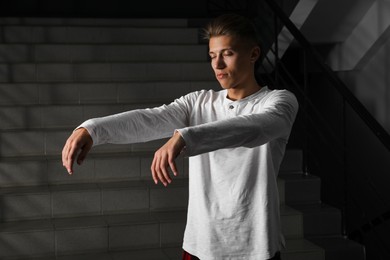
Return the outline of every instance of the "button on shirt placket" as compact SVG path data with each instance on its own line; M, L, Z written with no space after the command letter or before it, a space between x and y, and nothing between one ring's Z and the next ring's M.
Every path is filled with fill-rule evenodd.
M232 104L232 103L228 105L228 113L230 117L236 116L237 106L236 104Z

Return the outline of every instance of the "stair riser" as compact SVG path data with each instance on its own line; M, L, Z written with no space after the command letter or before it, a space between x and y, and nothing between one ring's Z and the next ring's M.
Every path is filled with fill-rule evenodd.
M321 180L318 178L314 179L310 179L306 180L304 179L297 181L296 180L286 181L285 188L285 193L290 195L286 195L285 199L285 203L289 205L309 203L319 203L321 200Z
M22 107L6 107L0 108L0 116L2 119L2 130L26 129L45 128L64 128L73 129L79 125L84 121L88 119L105 116L128 111L140 108L145 108L146 105L134 105L131 104L127 105L115 105L105 106L91 105L87 106L83 105L75 105L71 106L67 105L61 106L44 106Z
M324 252L318 251L313 251L311 252L301 252L287 253L283 253L281 254L281 258L284 260L325 260L325 257Z
M310 238L309 240L313 243L325 249L326 259L337 260L351 259L356 260L364 260L366 259L364 246L354 241L339 237L333 238L326 237L322 238Z
M342 221L341 212L339 211L335 211L333 212L324 212L313 214L307 213L303 213L304 225L304 231L305 237L310 237L331 236L337 236L342 233L342 229L341 225Z
M110 18L104 19L106 18L57 18L53 17L53 18L46 17L42 18L36 17L0 17L0 23L1 25L38 26L46 25L47 26L113 26L123 26L136 27L149 28L147 27L156 28L161 28L168 27L174 28L187 27L188 25L187 19L170 19L166 18L162 19L124 19L116 18L114 19Z
M20 44L6 45L0 45L0 63L19 63L34 62L38 63L43 62L129 62L139 61L144 62L162 62L169 61L173 62L186 61L192 61L207 62L207 46L191 45L101 45L65 45L61 44L51 45L24 45Z
M33 64L29 63L11 64L0 64L0 82L86 82L90 81L95 82L101 81L103 82L140 80L211 80L215 78L209 63L205 62L193 63L182 63L176 62L174 63L91 63L77 64L57 63Z
M335 238L339 236L342 232L342 226L341 228L342 218L341 213L339 209L323 204L315 203L313 204L296 204L291 207L301 213L303 217L303 224L305 237L308 238L332 237Z
M55 233L51 229L46 231L25 232L15 233L0 233L0 256L2 259L10 257L23 256L29 256L54 255L55 247Z
M297 150L292 149L288 150L287 150L281 164L280 169L281 170L283 174L287 174L292 173L292 174L301 173L302 171L302 165L303 155L301 150Z
M281 258L284 260L325 260L325 251L314 244L306 240L297 240L291 239L293 240L287 240L286 243L286 247L281 253Z
M283 192L284 198L281 202L287 205L301 204L312 203L316 203L320 202L320 197L321 199L320 192L321 181L319 178L303 179L287 180L282 177L278 179L280 183L279 189ZM300 188L301 190L297 189ZM282 191L281 189L282 186Z
M37 131L15 132L6 132L0 133L0 155L4 157L17 156L28 156L61 155L62 149L72 130L66 131L49 131L45 132ZM97 154L105 152L125 152L148 151L155 151L163 145L166 141L165 139L163 140L153 141L145 143L141 143L125 145L103 145L94 147L91 154Z
M21 83L17 84L13 83L0 83L0 105L16 105L61 104L91 104L96 103L102 106L101 103L107 103L107 105L118 103L143 103L147 104L153 102L159 103L173 100L190 92L205 89L222 90L216 79L210 81L203 81L157 82L139 82L117 83L57 83L49 84L41 83L25 84Z
M292 215L282 216L281 222L282 226L282 232L285 238L288 239L292 239L303 238L303 222L302 215L298 214L294 215Z
M2 39L2 43L109 43L113 44L118 43L124 43L139 44L143 43L158 44L198 44L198 29L184 28L130 28L100 27L87 27L37 26L3 26Z

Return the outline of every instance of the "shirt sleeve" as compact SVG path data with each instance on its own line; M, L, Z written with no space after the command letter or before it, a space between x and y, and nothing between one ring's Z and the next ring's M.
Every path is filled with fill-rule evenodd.
M121 144L143 142L169 137L174 133L175 129L184 127L188 125L188 119L189 111L191 106L189 104L193 98L194 92L187 95L176 100L168 105L163 105L159 107L147 109L139 109L121 113L105 117L90 119L81 124L78 128L83 127L88 131L92 138L94 146L107 143L116 144Z
M219 149L239 147L246 147L250 148L262 145L272 140L279 138L283 138L288 139L298 110L298 103L294 95L290 92L286 90L279 90L266 100L261 112L247 115L242 115L231 118L195 126L187 127L177 130L182 136L186 144L186 155L191 156L198 155L203 153L215 151Z

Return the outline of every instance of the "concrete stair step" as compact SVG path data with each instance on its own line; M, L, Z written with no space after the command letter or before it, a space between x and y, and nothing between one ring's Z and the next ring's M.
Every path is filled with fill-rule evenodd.
M127 81L138 81L177 80L181 81L198 80L211 80L215 79L214 74L208 62L155 62L151 63L145 62L120 62L100 62L90 62L88 63L28 63L6 64L0 64L0 82L7 83L16 82L14 83L63 82L101 82L99 83L116 81L120 82Z
M170 102L179 97L196 90L208 89L221 90L220 85L214 79L209 81L200 81L196 80L188 81L165 81L161 80L157 81L139 81L95 83L86 82L64 83L0 83L0 105L4 106L50 104L56 105L61 104L100 104L135 103L142 104L140 103L166 102Z
M41 257L27 258L12 258L12 260L127 260L131 259L138 260L175 260L180 259L183 250L179 247L162 247L160 248L136 249L124 251L105 252L99 253L88 253L72 255L54 256Z
M177 27L188 27L188 19L170 19L166 18L162 19L133 19L117 18L113 19L109 18L50 18L46 17L42 18L36 17L0 17L0 25L2 25L35 26L120 26L135 27L139 27L146 28L144 27L161 28L168 27L172 28Z
M313 204L302 204L290 206L303 214L304 227L304 231L305 237L321 237L336 236L341 234L342 230L341 223L342 225L342 218L340 210L331 206L321 203L317 203Z
M302 174L302 165L303 157L302 150L298 149L287 149L284 157L281 164L280 169L282 171L283 175L290 174Z
M0 44L0 63L53 62L144 62L164 62L169 61L174 62L187 61L185 62L194 61L207 62L207 46L205 45L152 45L106 44Z
M284 260L325 260L325 254L324 249L305 239L293 239L291 240L287 240L286 243L286 247L281 253L281 258Z
M6 106L0 107L0 117L3 119L0 131L9 130L21 130L44 129L48 130L53 129L73 129L89 118L95 118L133 110L159 106L163 104L162 102L160 103L139 104L135 103L107 104L95 104L61 105L42 105L20 106Z
M311 204L320 203L321 199L321 180L319 177L312 175L305 175L301 173L297 173L293 174L290 173L286 174L280 174L279 177L284 183L284 188L285 188L284 192L289 195L285 197L285 203L289 205L306 204Z
M163 247L157 248L137 249L122 251L118 251L95 253L91 253L64 255L54 256L38 257L30 258L32 257L2 258L5 260L74 260L127 260L131 259L142 260L174 260L181 259L183 249L177 246L175 247ZM309 241L302 239L298 240L287 240L287 245L286 249L282 250L282 260L325 260L324 254L324 250Z
M61 26L47 25L42 26L34 25L3 25L0 42L5 43L93 43L119 43L142 44L195 44L199 43L198 28L160 28L121 26L91 26L59 25Z
M0 243L0 258L7 259L19 257L46 256L99 252L113 252L123 250L149 248L181 247L186 218L186 210L172 211L147 211L124 214L49 219L45 220L34 220L0 223L0 240L8 243ZM302 241L301 234L297 234L287 241L287 254L296 253L298 248L300 251L308 249L313 250L314 246L309 247L301 245L295 241ZM289 227L302 225L299 213L295 219L291 217L297 212L285 207L282 211L282 221L290 223L283 225ZM120 255L125 253L112 253Z
M280 208L281 220L282 228L282 232L285 238L288 239L300 239L304 237L303 234L303 223L302 214L298 211L286 205L281 204Z
M28 258L17 258L17 260L127 260L131 259L142 260L174 260L181 259L183 249L180 247L162 247L160 248L155 248L132 250L112 252L96 253L73 255L52 257ZM300 239L302 240L287 240L287 247L282 253L283 260L324 260L323 250L306 240Z
M354 241L350 240L340 237L321 237L323 238L317 237L319 238L309 238L308 240L325 250L325 260L342 260L346 259L361 260L366 260L365 254L365 250L364 246Z
M12 131L6 131L0 132L0 154L3 159L10 158L31 156L35 157L48 156L58 156L61 154L63 146L65 142L73 130L74 128L70 129L44 129ZM164 139L142 143L128 144L107 144L94 147L90 154L112 153L133 152L155 151L163 145L168 140Z

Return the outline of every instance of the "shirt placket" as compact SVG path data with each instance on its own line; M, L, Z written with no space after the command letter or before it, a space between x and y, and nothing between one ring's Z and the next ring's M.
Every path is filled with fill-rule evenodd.
M233 117L237 115L237 110L238 104L233 102L229 104L228 103L227 110L229 117Z

